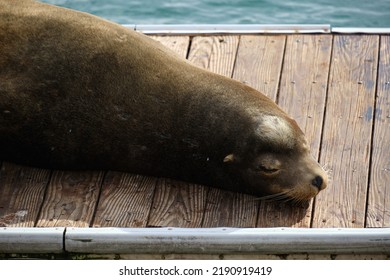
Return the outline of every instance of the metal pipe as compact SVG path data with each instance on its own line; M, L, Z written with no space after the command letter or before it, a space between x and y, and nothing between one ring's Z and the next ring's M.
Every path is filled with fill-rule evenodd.
M130 29L150 35L191 35L230 34L234 35L241 34L290 34L297 33L301 34L312 33L329 33L352 34L390 34L390 28L382 28L346 27L332 27L328 24L306 25L289 25L245 24L216 24L212 25L196 24L163 25L165 24L157 25L126 24L124 26Z
M243 34L286 33L330 33L330 25L325 24L309 25L272 25L250 24L222 24L206 25L202 24L196 25L146 25L131 24L133 25L123 25L126 27L147 34L162 34L183 35L206 34Z
M63 253L64 248L63 248L65 228L61 227L57 228L0 228L0 253L37 253L41 254L52 253Z
M317 228L252 228L248 229L238 228L118 228L68 228L65 237L65 244L67 252L84 253L136 253L140 254L157 253L163 254L170 253L187 253L228 254L267 254L318 253L337 254L342 253L346 254L353 253L371 253L390 254L390 229L386 228L364 229L338 228L339 229Z
M335 27L333 28L332 29L332 33L359 34L390 34L390 28L349 28Z
M192 253L197 254L201 253L212 254L290 254L294 253L341 254L363 253L368 254L390 254L390 228L366 228L360 229L342 228L208 228L74 228L0 228L0 253L60 253L67 252L71 253L118 254L143 254Z

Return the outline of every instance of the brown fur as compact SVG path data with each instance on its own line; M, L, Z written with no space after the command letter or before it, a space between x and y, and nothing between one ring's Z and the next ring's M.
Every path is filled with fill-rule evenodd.
M310 198L326 186L326 174L310 156L304 136L294 120L290 118L273 102L257 91L238 82L198 68L181 59L158 43L142 35L115 24L87 14L31 1L0 0L0 158L20 163L48 168L75 169L106 169L169 177L254 194L290 192L296 198ZM319 188L313 187L312 179L320 175L324 181ZM271 174L264 168L278 162L278 173ZM271 116L266 123L264 116Z

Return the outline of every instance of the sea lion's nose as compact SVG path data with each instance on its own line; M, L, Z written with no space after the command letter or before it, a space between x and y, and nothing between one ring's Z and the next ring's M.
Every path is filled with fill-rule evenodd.
M312 181L312 183L311 181L312 185L316 187L320 190L323 188L323 183L324 181L322 177L317 175Z

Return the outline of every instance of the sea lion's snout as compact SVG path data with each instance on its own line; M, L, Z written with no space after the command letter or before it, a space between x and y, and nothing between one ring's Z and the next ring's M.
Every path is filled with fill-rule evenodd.
M328 176L326 172L322 167L314 158L309 155L307 155L305 160L304 161L307 165L308 173L314 175L311 175L311 186L317 190L318 192L323 190L327 187L328 183Z
M324 180L322 176L317 175L312 181L312 185L320 190L324 189L327 186L325 185L324 187Z
M322 177L317 175L312 181L312 185L316 187L321 190L323 183L323 179Z
M272 153L268 152L259 154L248 166L245 162L238 157L234 158L237 168L242 168L241 175L250 189L246 191L271 200L280 200L297 202L306 201L316 196L321 191L327 187L328 178L327 174L314 158L310 154L308 150L306 154L298 152L294 153Z
M290 166L290 180L294 183L289 186L285 184L285 189L288 189L288 196L295 200L301 201L302 200L308 200L316 196L318 193L326 188L328 184L328 176L326 172L316 160L308 152L305 156L304 154L301 159L296 161L296 170Z
M252 151L259 151L254 153L247 153L246 155L234 157L230 156L224 159L233 160L238 163L237 168L241 169L241 175L249 188L246 192L256 194L272 200L300 202L309 200L327 187L328 181L327 173L312 155L307 142L303 133L295 122L286 117L280 116L262 116L255 119L259 124L256 131L257 147L252 147Z

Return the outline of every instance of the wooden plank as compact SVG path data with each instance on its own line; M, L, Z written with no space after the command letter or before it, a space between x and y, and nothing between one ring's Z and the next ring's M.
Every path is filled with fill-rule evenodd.
M321 139L322 126L324 113L330 61L332 41L331 35L290 35L288 38L284 58L284 62L279 95L279 104L291 117L295 119L305 134L310 145L314 157L318 158ZM290 205L280 205L277 203L269 203L261 205L258 226L264 227L281 226L310 227L310 222L312 207L311 202L303 207L294 207Z
M197 36L192 39L192 43L191 48L188 59L194 64L198 66L209 70L215 73L229 77L233 76L232 75L234 65L239 41L239 36Z
M265 93L272 99L276 100L279 84L281 84L281 106L295 116L301 117L293 109L294 106L288 98L296 97L291 92L290 85L286 82L299 69L305 67L308 73L314 71L317 75L321 64L329 65L331 38L322 42L316 42L314 38L309 39L301 44L295 44L294 38L297 40L304 36L290 37L286 46L286 36L242 36L239 47L236 64L234 72L234 77L242 81L247 81L247 84ZM280 227L285 226L308 227L310 220L310 208L308 205L302 206L294 206L287 204L281 204L277 202L262 202L260 204L256 227ZM314 88L304 95L308 96L316 94L317 100L311 100L310 104L317 102L322 92L322 108L324 103L325 97L327 73L326 69L321 69L325 71L325 88L321 91L317 93L312 93L318 88ZM310 89L313 87L312 82L304 78L297 81L296 87L303 89ZM283 59L285 60L283 71L283 79L280 83L282 69ZM321 78L316 86L321 87L323 81ZM315 110L316 106L310 107L310 110ZM318 135L319 137L322 129L318 129ZM283 54L286 47L286 55ZM306 108L307 113L311 112Z
M151 211L156 184L158 184L158 179L144 176L115 172L109 172L106 176L103 185L102 192L93 225L95 227L144 227L148 226L148 217L155 221L154 215ZM189 44L189 36L149 36L153 39L158 41L175 52L180 56L184 58L186 57ZM165 224L156 222L156 226L168 226ZM183 182L183 188L187 185Z
M49 184L47 191L46 196L37 224L38 227L56 227L60 226L67 227L86 227L90 226L97 203L99 193L103 178L103 172L79 172L55 171Z
M238 80L258 90L273 100L276 100L277 95L284 52L286 37L285 35L269 36L247 35L241 37L234 71L233 78Z
M381 36L379 68L377 90L377 95L375 115L374 135L372 151L372 160L369 195L367 215L366 227L390 227L390 146L389 142L390 136L390 36Z
M330 61L332 45L332 35L290 35L288 39L286 50L278 103L291 117L295 119L305 134L310 145L314 157L318 159L321 139L321 130L323 121L328 80L328 75L330 68Z
M371 142L372 127L379 40L379 36L369 35L344 35L334 37L333 51L329 83L328 96L321 154L321 163L327 167L331 174L331 183L328 189L320 193L317 197L313 220L313 227L364 227Z
M204 218L202 223L202 227L219 227L223 226L254 227L256 222L258 203L253 196L246 195L224 191L220 189L212 188L207 196L207 200ZM239 43L239 36L198 36L193 38L192 45L189 55L189 60L196 65L216 73L230 77L232 76Z
M157 178L143 176L116 172L108 172L104 180L101 194L93 225L95 227L146 227L149 214L151 207L155 186L157 182Z
M200 224L205 205L205 200L207 188L202 187L190 184L186 187L184 185L177 187L171 183L179 184L178 182L167 180L161 181L169 184L162 188L157 188L149 225L152 226L162 226L162 225L191 227L200 226ZM206 68L220 74L230 76L234 65L236 52L238 44L238 36L226 36L202 37L193 37L189 59L191 62L200 67ZM226 223L218 220L218 224L211 222L215 214L220 215L222 209L229 209L231 214L235 212L231 207L231 200L223 199L228 197L232 198L231 194L215 189L211 192L217 197L221 198L221 202L216 206L205 208L212 211L206 211L206 214L203 226L218 226L227 225ZM197 201L198 209L196 210L197 216L193 217L189 215L188 209L196 206L191 206L190 201ZM241 194L236 197L242 197ZM243 199L244 205L247 205Z
M197 213L202 213L204 210L195 208L200 204L192 205L193 200L192 196L196 196L196 193L200 193L201 198L204 194L205 190L194 185L173 180L167 180L163 178L158 181L158 182L152 208L150 214L149 220L147 224L150 227L174 226L191 227L196 227L200 225L200 219L197 215L193 217L193 213L187 211L191 209ZM151 36L151 37L177 53L181 58L187 58L190 39L188 36Z
M0 227L33 227L38 216L44 197L45 190L50 178L50 171L42 169L31 168L4 162L2 165L0 176Z
M282 63L285 38L284 36L271 36L265 37L261 36L242 36L238 51L234 77L239 80L245 81L250 85L261 90L261 87L275 97L278 88L280 71ZM252 214L246 215L240 211L240 203L236 204L232 203L238 199L231 194L226 193L222 196L218 194L219 190L213 190L208 196L208 202L203 226L233 226L235 223L241 226L254 226L254 219L256 215L257 201L248 196L241 196L241 205L247 205L247 212ZM305 213L307 212L302 210L296 211L303 208L292 207L288 205L281 205L269 202L262 204L259 216L259 221L258 226L283 226L299 224L303 217L306 217L305 222L307 227L311 217ZM207 55L212 52L212 44L220 40L201 37L201 42L206 42L204 49L197 49L194 56L188 56L195 59L199 66L203 66L207 65ZM233 221L229 214L234 213L239 217L246 216L252 217L249 219L238 218ZM330 42L328 39L328 49L327 65L329 65ZM251 69L251 73L258 73L255 75L251 75L247 78L247 69ZM223 204L214 203L215 201L223 200ZM290 60L294 60L294 55L292 55ZM276 214L280 219L275 219ZM262 53L255 51L260 49ZM263 79L266 82L258 82ZM269 216L272 219L265 219ZM197 46L194 41L193 46ZM319 45L317 49L323 47ZM272 72L273 77L269 77Z
M189 36L151 36L149 37L161 43L165 46L172 50L180 56L180 57L185 58L187 57L187 54L190 40Z
M263 200L260 204L256 227L260 227L264 228L271 227L294 227L305 228L310 226L310 210L309 212L310 207L309 203L302 205L294 205L292 204L269 201L265 202Z
M191 228L196 227L200 227L202 221L206 198L207 188L203 186L193 184L189 184L169 179L163 178L159 180L155 195L148 225L148 227L164 227L162 226L187 227Z
M149 227L165 227L169 226L174 227L200 227L203 217L208 189L207 187L169 179L162 178L158 180L147 225Z
M150 213L149 219L147 223L147 227L162 227L166 226L181 227L199 227L202 219L205 205L205 199L207 192L207 188L198 185L172 180L162 178L158 180ZM151 36L152 38L157 40L167 47L174 51L183 58L186 58L190 42L188 36Z
M207 196L207 203L204 220L201 227L255 227L256 223L259 202L253 196L242 194L219 190L220 189L211 188Z

